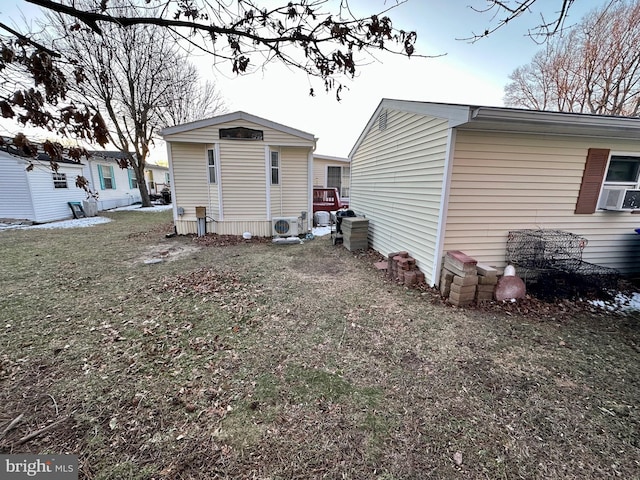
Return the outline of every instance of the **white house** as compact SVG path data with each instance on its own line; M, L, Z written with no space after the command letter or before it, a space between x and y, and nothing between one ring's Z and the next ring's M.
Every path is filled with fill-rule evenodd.
M41 155L35 160L10 153L5 150L0 150L0 218L29 220L36 223L42 223L71 218L73 214L68 202L76 202L81 203L86 197L85 191L75 186L76 177L83 174L83 164L70 161L57 161L59 167L57 172L52 171L47 155ZM34 166L30 171L26 170L30 163Z

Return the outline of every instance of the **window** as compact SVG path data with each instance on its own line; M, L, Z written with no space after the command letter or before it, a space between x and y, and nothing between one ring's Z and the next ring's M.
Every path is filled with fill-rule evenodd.
M215 149L207 149L208 165L208 173L209 183L215 184L217 180L216 173L216 164Z
M243 127L236 127L230 128L219 129L219 135L220 139L245 140L263 140L263 131L251 129Z
M60 173L56 172L54 173L53 174L53 178L54 188L68 188L66 173Z
M102 190L111 189L116 189L113 166L102 165L98 165L98 172L100 181L100 185Z
M640 156L616 155L611 155L605 174L601 193L598 204L598 208L606 210L620 211L640 209Z
M605 184L613 182L620 184L635 185L638 183L638 176L640 164L640 157L622 156L612 156L610 160L605 180Z
M279 152L275 151L271 151L271 185L280 185L279 175L279 171L280 167L279 162Z
M349 197L349 193L350 167L346 166L327 166L327 187L332 188L337 188L341 197Z
M126 171L128 172L129 188L132 189L138 188L138 186L136 174L134 170L130 168Z

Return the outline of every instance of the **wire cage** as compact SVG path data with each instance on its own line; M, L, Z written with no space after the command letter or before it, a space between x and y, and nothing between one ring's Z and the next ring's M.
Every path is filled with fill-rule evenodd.
M518 267L518 272L534 295L544 299L563 298L587 295L602 295L608 290L617 287L619 272L612 268L596 265L582 260L583 251L587 244L587 239L572 233L558 230L526 229L508 232L506 251L506 262Z

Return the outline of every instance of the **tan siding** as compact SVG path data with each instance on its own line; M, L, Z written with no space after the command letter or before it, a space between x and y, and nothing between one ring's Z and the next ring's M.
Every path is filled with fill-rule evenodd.
M640 153L640 146L631 142L558 136L458 131L455 147L444 250L461 250L483 262L504 266L506 239L509 230L529 228L545 228L566 230L586 237L590 241L584 252L584 259L593 263L615 267L627 271L640 269L639 236L633 232L640 224L640 217L627 213L599 212L589 215L574 214L587 154L589 148L606 148L614 151Z
M220 159L222 194L224 221L248 220L252 221L259 220L267 220L266 197L265 150L263 146L255 142L220 142Z
M419 267L425 274L429 282L433 267L446 151L448 124L446 120L389 110L386 130L380 131L376 122L352 158L351 207L359 214L365 214L369 220L369 240L373 248L385 255L393 251L406 250L416 258Z
M207 233L213 233L223 235L241 235L246 232L250 232L253 236L260 237L271 237L271 221L225 221L223 222L207 222ZM197 223L194 219L193 221L179 219L175 223L178 235L197 234Z
M175 194L173 201L178 207L183 207L186 213L179 218L183 220L195 220L195 206L203 206L207 207L207 214L214 218L218 218L218 201L217 185L209 185L208 178L206 150L214 145L172 143L171 148Z
M229 122L216 125L165 136L165 141L176 142L213 143L219 140L219 128L244 127L263 131L263 141L229 140L224 140L228 142L259 145L270 145L268 144L309 146L312 142L306 139L284 132L266 127L244 120Z
M308 157L309 149L305 148L286 148L284 147L280 149L280 185L271 185L271 217L299 217L302 211L307 211L310 194L308 190Z

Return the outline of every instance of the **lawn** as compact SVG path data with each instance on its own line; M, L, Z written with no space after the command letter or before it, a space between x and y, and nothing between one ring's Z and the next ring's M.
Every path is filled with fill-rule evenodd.
M445 305L431 289L408 290L389 281L373 267L374 254L352 253L322 237L297 245L274 245L256 240L165 238L171 230L170 213L113 212L112 222L88 228L61 230L13 230L0 234L0 453L77 453L82 479L200 479L223 478L280 479L306 478L353 479L548 479L640 478L640 315L616 315L565 304L547 307L537 302L463 309Z

